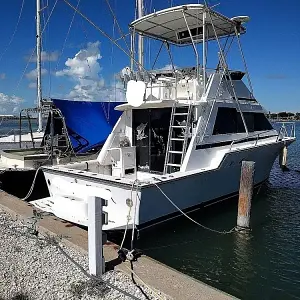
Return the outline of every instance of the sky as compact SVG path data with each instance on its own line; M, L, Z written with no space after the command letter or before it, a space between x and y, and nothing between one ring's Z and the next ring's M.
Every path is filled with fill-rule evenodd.
M129 58L96 29L74 11L62 0L41 0L44 8L42 13L43 43L42 62L43 88L43 97L95 100L113 100L122 97L122 86L115 77L123 68L129 65ZM209 5L216 5L214 9L229 17L247 14L251 19L247 26L247 33L241 37L243 48L256 97L268 111L276 112L283 111L300 111L300 62L299 58L300 48L300 28L299 24L300 0L277 1L271 0L209 0ZM35 22L36 0L12 0L1 3L0 18L0 114L18 113L21 108L34 106L36 101L36 90L35 51L36 39ZM114 39L120 38L120 34L105 0L68 0L101 29ZM108 0L116 16L123 33L128 33L128 25L135 17L135 0ZM146 12L153 12L170 6L191 3L196 3L200 1L164 0L144 0ZM175 66L192 66L196 63L192 49L181 49L172 49ZM154 60L159 46L158 42L146 40L145 45L145 66L149 69ZM232 46L232 55L228 57L229 67L239 69L243 67L236 44ZM208 47L211 57L208 61L211 67L215 67L216 43L212 42ZM165 52L157 62L156 68L162 68L170 63ZM127 51L125 42L121 39L117 41L121 47ZM49 17L49 22L44 25Z

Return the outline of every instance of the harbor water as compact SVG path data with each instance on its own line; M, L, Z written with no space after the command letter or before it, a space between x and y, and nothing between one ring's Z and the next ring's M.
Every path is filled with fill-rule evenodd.
M4 119L0 119L0 136L12 135L14 134L18 136L20 132L20 128L19 119L6 119L2 118ZM21 131L22 129L22 134L30 133L30 129L29 124L27 119L23 119L22 122ZM31 119L32 130L35 131L37 130L37 119ZM43 120L44 125L46 124L46 120Z
M254 198L252 205L251 232L244 234L235 232L231 234L217 234L199 227L184 217L181 217L141 232L138 245L147 255L197 279L242 299L300 299L300 154L300 141L299 139L288 148L288 164L289 170L284 172L279 167L277 159L275 162L270 177L267 183ZM233 199L221 204L211 206L193 213L191 216L199 222L211 228L219 230L228 230L236 225L237 209L237 199ZM299 121L296 125L296 136L300 138L300 124ZM213 188L217 188L217 184Z

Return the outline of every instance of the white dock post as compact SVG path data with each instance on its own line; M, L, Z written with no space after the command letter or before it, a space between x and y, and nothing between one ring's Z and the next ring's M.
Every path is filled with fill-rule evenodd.
M103 245L102 226L104 222L106 224L105 217L103 221L103 216L105 216L103 212L103 206L107 205L106 201L98 197L93 196L89 196L88 199L88 246L89 266L89 270L90 274L95 276L102 275L105 271L105 262L103 254Z
M255 166L255 162L249 161L242 161L241 173L240 184L239 197L238 208L237 225L237 229L241 228L244 229L250 229L250 221L251 203L253 194L254 174Z
M279 157L279 162L281 169L285 170L286 168L287 170L286 164L287 166L287 152L288 154L287 148L288 147L284 146L281 151Z

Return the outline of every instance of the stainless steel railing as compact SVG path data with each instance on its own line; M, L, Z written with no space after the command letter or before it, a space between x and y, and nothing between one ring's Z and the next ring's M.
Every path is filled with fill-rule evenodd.
M282 124L278 134L278 140L281 136L281 138L294 138L296 137L296 133L295 122L279 122L279 124Z
M249 140L254 141L255 141L254 147L255 146L257 146L258 141L261 135L268 133L270 133L270 130L266 130L268 131L264 131L257 133L246 136L233 140L231 144L230 145L230 152L232 149L233 145L242 141L245 140L245 142ZM270 137L270 138L275 136L274 135L270 136L266 136L266 138ZM279 134L278 132L277 139Z

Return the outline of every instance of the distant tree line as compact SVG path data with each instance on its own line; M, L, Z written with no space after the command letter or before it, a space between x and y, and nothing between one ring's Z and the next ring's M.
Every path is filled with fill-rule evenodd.
M280 119L281 120L300 120L300 114L299 112L295 113L290 112L286 112L272 113L270 111L268 115L269 119L276 120Z

